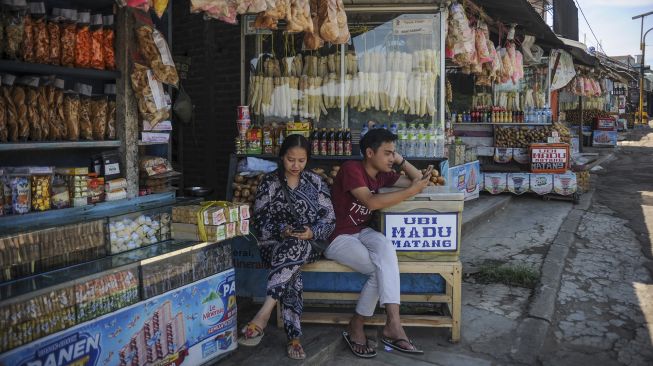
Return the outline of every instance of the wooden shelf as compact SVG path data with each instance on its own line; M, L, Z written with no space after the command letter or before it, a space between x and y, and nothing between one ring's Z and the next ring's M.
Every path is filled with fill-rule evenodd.
M51 210L42 212L33 212L22 215L9 215L0 217L0 233L8 235L27 231L40 229L48 227L60 226L74 223L99 219L111 216L121 215L126 213L168 205L175 202L175 192L155 194L127 199L104 202L92 205Z
M121 140L107 140L105 141L68 141L46 142L38 142L0 143L0 151L13 151L36 150L54 150L67 149L90 148L117 148L121 146Z
M360 160L363 158L359 155L343 156L333 156L311 155L311 159L316 161L323 160L345 161L350 160ZM254 157L264 159L275 159L279 158L275 155L267 154L255 154L251 155L245 154L235 154L235 158L239 158ZM432 158L428 157L405 157L409 161L443 161L447 158L440 157L436 157Z
M141 140L138 141L138 146L146 146L163 145L167 145L170 143L168 142L145 142Z
M11 60L0 60L0 69L4 72L8 72L24 74L34 74L51 75L75 77L87 79L106 80L114 80L121 77L120 71L101 70L80 68L76 68L24 62Z

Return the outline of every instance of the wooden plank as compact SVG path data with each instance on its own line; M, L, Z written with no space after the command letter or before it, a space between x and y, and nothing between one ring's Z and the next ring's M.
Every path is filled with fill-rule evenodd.
M399 261L399 267L401 273L443 274L452 273L455 265L461 262L434 262L422 261L418 262L414 261L409 262L403 261ZM321 260L310 264L302 266L302 271L307 272L354 272L351 268L329 260Z
M461 302L462 264L458 263L459 264L455 266L452 286L453 288L453 303L451 309L452 323L451 338L451 342L456 343L460 342L461 324L461 309L462 305Z
M139 156L138 140L139 136L139 118L136 98L131 85L130 73L125 72L116 80L116 130L118 139L122 142L120 149L123 174L127 181L127 197L138 197L139 183L139 170L138 166ZM116 16L115 52L116 65L118 70L131 70L131 54L136 47L133 27L134 21L131 8L118 8Z
M342 301L357 301L360 294L351 292L304 292L303 294L304 300L319 300ZM401 294L401 301L404 302L438 303L447 303L451 301L451 297L444 294Z
M0 143L0 151L14 151L37 150L52 150L71 149L90 148L94 149L99 148L121 147L121 141L117 140L107 140L105 141L69 141L47 142Z
M452 321L451 317L443 316L413 315L401 315L402 326L428 327L452 327ZM311 312L307 311L302 314L302 323L329 324L337 324L344 325L348 324L351 318L351 314L343 313ZM365 325L377 325L375 326L385 325L386 321L386 316L383 314L379 314L365 319Z

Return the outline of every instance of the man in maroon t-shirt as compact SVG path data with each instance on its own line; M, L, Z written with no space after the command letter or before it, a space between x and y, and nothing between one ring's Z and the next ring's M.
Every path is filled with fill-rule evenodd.
M395 205L421 192L428 185L428 179L422 179L422 173L395 151L396 136L384 129L374 129L367 133L361 141L360 146L364 156L363 161L349 161L343 164L332 187L332 200L336 216L336 228L331 237L331 242L324 253L325 257L347 266L369 277L363 288L357 304L356 311L351 320L347 331L342 334L355 356L370 358L376 355L376 351L369 346L364 331L364 318L373 315L378 300L386 308L387 320L381 339L383 343L399 351L410 353L424 353L415 347L407 337L401 325L399 313L400 295L400 286L398 262L394 246L384 235L368 227L373 211ZM379 189L390 186L404 188L390 193L378 193ZM407 177L397 173L392 169L395 165L406 173Z

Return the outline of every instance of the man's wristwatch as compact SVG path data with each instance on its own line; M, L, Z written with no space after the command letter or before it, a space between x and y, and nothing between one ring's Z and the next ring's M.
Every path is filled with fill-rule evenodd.
M401 170L403 166L406 162L406 160L407 159L403 158L402 162L396 166L396 170L398 171L402 171Z

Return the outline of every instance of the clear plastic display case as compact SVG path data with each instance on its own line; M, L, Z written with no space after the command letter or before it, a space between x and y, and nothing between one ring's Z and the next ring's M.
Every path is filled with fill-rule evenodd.
M141 211L119 216L109 218L108 229L108 235L109 253L114 254L138 248L170 239L171 209L170 205L145 211Z
M400 135L399 129L424 131L422 145L433 147L423 154L413 153L406 156L443 157L444 153L443 69L441 12L407 13L397 5L396 10L365 12L347 11L351 41L345 45L326 45L314 51L304 50L303 37L285 34L281 31L259 34L245 34L245 57L249 62L246 68L247 102L254 120L259 125L302 120L311 121L313 128L350 128L356 143L362 129L372 120L379 126L394 127L394 132Z

